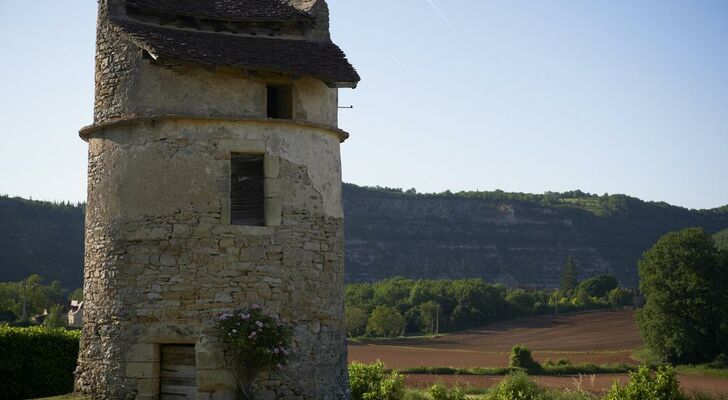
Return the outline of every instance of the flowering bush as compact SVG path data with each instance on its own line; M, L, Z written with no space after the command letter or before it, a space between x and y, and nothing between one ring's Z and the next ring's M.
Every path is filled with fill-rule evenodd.
M266 312L259 305L254 305L246 310L222 314L219 318L222 332L223 341L228 344L232 360L237 374L240 399L252 399L254 394L252 390L256 378L261 372L275 368L280 370L287 363L290 353L290 347L293 334L292 328L285 322Z

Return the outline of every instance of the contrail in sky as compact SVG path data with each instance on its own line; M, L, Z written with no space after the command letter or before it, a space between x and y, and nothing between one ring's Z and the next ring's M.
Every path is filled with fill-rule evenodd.
M406 67L398 58L391 53L387 53L390 58L396 63L402 67Z
M452 29L456 29L450 20L439 7L435 4L433 0L426 0L436 13L440 16L442 20L448 24Z

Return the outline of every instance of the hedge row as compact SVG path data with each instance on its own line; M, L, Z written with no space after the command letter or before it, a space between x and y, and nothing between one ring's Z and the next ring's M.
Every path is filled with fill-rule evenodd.
M50 329L41 327L19 328L0 325L0 397L11 400L43 397L63 394L73 392L73 373L76 367L79 348L79 332L60 329Z

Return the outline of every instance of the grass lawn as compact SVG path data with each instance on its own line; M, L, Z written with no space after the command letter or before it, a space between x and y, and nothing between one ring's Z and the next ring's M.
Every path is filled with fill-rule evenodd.
M38 399L39 400L87 400L87 398L82 396L80 396L73 394L66 394L68 395L63 395L61 396Z

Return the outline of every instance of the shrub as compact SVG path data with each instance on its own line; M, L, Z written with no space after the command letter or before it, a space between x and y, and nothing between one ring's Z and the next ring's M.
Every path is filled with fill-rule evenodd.
M356 362L351 363L348 368L351 393L351 400L403 400L405 396L404 379L396 370L388 374L385 373L384 366L381 360L369 365Z
M648 367L642 366L636 371L630 374L630 382L625 386L621 386L616 380L604 400L685 400L686 398L680 391L679 386L674 369L670 367L661 367L653 374Z
M494 390L486 396L485 400L538 400L542 398L544 391L538 387L534 381L528 377L526 373L520 371L507 376Z
M407 391L404 397L404 400L430 400L428 396L423 393L416 391Z
M465 400L466 396L464 392L461 388L457 387L452 389L449 389L443 385L435 384L428 389L428 393L431 400Z
M709 364L709 367L719 369L728 369L728 355L726 354L719 354L712 363Z
M531 353L529 349L524 346L517 345L512 348L510 355L509 367L514 368L521 369L531 373L541 371L541 365L534 360Z
M290 326L276 317L264 312L259 306L255 305L248 310L232 313L224 313L219 317L223 341L229 346L237 375L240 397L247 399L254 399L253 385L256 378L260 373L275 367L281 370L288 360L293 331Z
M559 366L567 366L571 365L571 363L568 359L562 358L561 358L556 361L548 360L547 360L545 364L550 367Z
M608 297L609 303L614 307L620 307L629 306L633 305L634 296L632 292L626 289L620 288L615 288L609 292Z
M73 390L73 373L76 367L79 348L79 332L60 329L50 329L41 327L19 328L0 326L0 392L4 399L20 399L44 397L68 393Z

